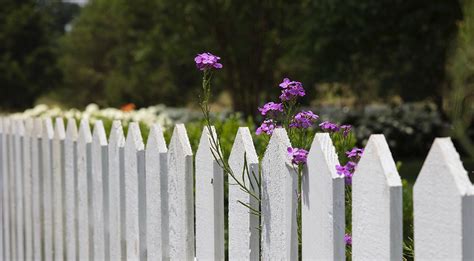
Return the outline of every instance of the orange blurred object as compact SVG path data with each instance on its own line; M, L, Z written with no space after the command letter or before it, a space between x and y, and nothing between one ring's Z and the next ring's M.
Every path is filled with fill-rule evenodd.
M121 110L125 112L129 112L135 110L136 106L134 103L128 103L126 104L122 106L121 105Z

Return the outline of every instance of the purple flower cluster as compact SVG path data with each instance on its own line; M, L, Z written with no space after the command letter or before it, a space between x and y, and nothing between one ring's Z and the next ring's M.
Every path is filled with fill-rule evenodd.
M305 164L307 160L308 151L303 149L297 148L288 147L287 149L289 157L292 159L292 163L297 165L300 164Z
M352 160L347 162L344 166L338 165L336 165L336 168L337 174L344 176L346 185L351 185L352 183L352 178L359 160L362 155L364 150L356 147L355 147L349 151L346 152L346 155Z
M345 234L344 239L346 245L352 245L352 238L350 234Z
M328 121L325 121L320 124L319 125L320 128L325 131L332 132L338 132L340 129L339 125L332 123Z
M263 116L267 115L268 113L273 111L274 112L283 112L283 104L281 103L268 102L262 107L258 108L258 109Z
M311 127L312 127L316 120L318 120L319 116L315 114L311 111L302 111L297 114L294 117L292 121L289 126L292 128L301 128L305 129Z
M296 81L292 81L288 78L284 78L283 82L278 85L283 89L280 98L283 101L289 101L298 97L298 96L302 97L305 96L305 91L301 82Z
M340 129L343 130L343 136L346 137L348 136L352 128L352 126L350 125L344 125L340 126Z
M271 135L276 127L277 127L276 123L271 119L268 119L263 122L259 128L257 128L256 133L258 135L265 133L269 135Z
M217 61L221 60L220 59L220 57L214 55L208 52L206 53L199 54L194 58L195 62L198 69L202 71L210 69L219 69L223 67L223 65Z
M346 152L346 156L351 159L356 160L360 159L364 151L364 149L359 148L355 147L349 151Z

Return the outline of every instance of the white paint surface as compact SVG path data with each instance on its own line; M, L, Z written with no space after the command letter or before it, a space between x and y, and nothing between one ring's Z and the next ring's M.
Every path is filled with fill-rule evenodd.
M77 247L78 243L77 238L77 222L76 218L77 212L77 197L76 193L77 185L77 166L76 162L77 150L77 143L78 133L76 123L74 119L68 119L65 140L65 149L64 153L65 157L64 166L64 182L65 192L64 197L65 207L64 205L65 213L65 251L66 261L71 261L76 260L77 254Z
M54 260L64 260L64 240L63 235L64 235L63 212L63 192L64 160L65 132L63 118L57 118L55 124L52 153L53 159L53 191L54 235Z
M169 147L168 156L168 201L169 217L169 256L165 259L178 260L194 260L194 235L193 182L193 163L192 152L186 130L183 124L176 124Z
M120 121L114 121L112 127L109 139L109 184L108 182L109 190L109 219L108 223L110 252L110 260L121 260L124 255L124 244L122 247L122 238L124 240L124 232L122 229L122 224L124 222L124 189L123 185L124 173L124 150L125 140L121 123Z
M352 252L353 260L401 260L402 256L402 187L400 178L387 143L383 135L371 135L367 145L354 174L352 186L352 227L353 237Z
M228 189L229 211L228 215L229 221L229 260L258 260L260 256L260 232L258 229L260 223L259 217L249 212L249 209L237 201L240 201L257 210L259 209L259 201L240 189L239 185L230 185L236 183L230 175L228 178L229 185ZM259 166L258 157L254 147L252 137L247 127L239 127L229 158L229 165L239 182L245 181L246 186L258 197L259 191L258 182L254 179L253 172L256 178L259 179ZM242 174L244 170L245 161L247 161L247 167L251 178L250 180L245 173L242 180ZM253 189L249 182L251 181L253 185Z
M199 260L224 260L224 187L223 170L218 164L213 155L217 156L216 148L212 145L211 136L217 141L217 135L213 126L211 130L212 135L205 125L202 133L198 149L196 153L196 240L196 258Z
M106 239L105 236L105 212L104 203L106 199L104 195L104 182L107 182L108 153L107 140L102 121L95 121L92 139L92 147L91 152L92 158L91 162L92 176L92 199L91 201L92 205L91 209L93 213L93 255L95 260L105 260Z
M23 143L23 155L24 161L23 166L24 182L23 186L24 196L24 211L25 233L25 260L33 260L33 243L32 202L33 198L32 189L32 144L34 132L33 127L33 119L27 118L25 121L25 135Z
M50 118L45 118L43 121L42 151L42 158L43 170L42 174L43 196L42 200L43 202L43 226L44 236L43 240L44 252L44 256L45 260L53 260L54 249L53 248L53 200L52 181L53 175L52 152L52 142L54 134L53 124Z
M43 233L41 225L41 202L42 198L41 189L41 178L43 170L42 167L43 156L42 149L42 137L43 127L42 120L37 117L34 121L34 131L35 135L32 138L32 190L33 198L32 196L33 224L33 251L35 260L41 260L42 256L41 241L42 243Z
M9 183L10 178L8 164L8 143L10 122L8 118L4 117L6 118L2 118L2 142L1 147L2 159L1 157L2 165L2 200L3 222L3 229L4 255L5 260L11 260L11 247L10 240L11 242L10 229L11 226L10 221L10 196Z
M345 244L344 240L345 230L345 206L344 177L337 174L335 166L339 164L336 152L330 137L328 133L317 133L314 138L307 160L307 171L304 171L302 182L302 260L345 260Z
M414 200L415 256L415 260L474 260L474 211L474 189L469 179L458 154L450 138L437 138L432 146L414 186Z
M16 246L16 256L18 260L24 260L24 214L23 197L24 199L23 189L24 177L23 173L24 171L23 167L24 163L23 145L24 141L25 131L23 120L18 119L13 122L15 126L14 131L15 170L15 184L16 200L15 204L16 212Z
M287 149L291 145L285 130L282 128L277 128L273 133L263 159L262 166L262 235L261 243L262 245L262 260L298 260L298 245L296 220L297 210L297 172L290 159L287 153Z
M151 127L147 142L146 151L146 205L147 251L147 256L148 260L162 260L164 256L164 250L167 246L168 224L166 216L168 215L167 206L167 149L162 130L158 123Z
M137 123L130 123L125 145L124 159L125 165L125 211L126 215L125 222L125 231L127 260L139 260L140 256L139 213L139 154L144 152L144 146L139 127Z
M90 226L92 218L89 207L89 194L90 186L89 181L91 174L91 147L92 137L88 120L83 118L80 123L79 133L77 143L77 179L76 188L77 196L77 212L78 228L77 232L78 240L78 254L79 260L85 260L92 259L92 251Z

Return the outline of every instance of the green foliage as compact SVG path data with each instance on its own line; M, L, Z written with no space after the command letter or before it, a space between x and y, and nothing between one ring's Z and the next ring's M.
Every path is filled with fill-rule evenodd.
M474 34L474 1L463 1L463 21L458 23L458 35L454 45L453 53L450 57L447 69L449 75L450 83L445 91L446 98L444 101L444 109L448 115L453 125L452 135L456 138L471 158L474 158L474 142L472 138L474 135L473 127L474 123Z
M2 8L0 8L0 81L2 92L0 98L0 107L7 108L16 109L32 105L37 96L47 90L55 86L60 79L58 70L55 65L56 55L54 51L54 33L51 28L50 18L42 9L38 9L35 5L36 1L31 0L25 1L5 0L1 2Z

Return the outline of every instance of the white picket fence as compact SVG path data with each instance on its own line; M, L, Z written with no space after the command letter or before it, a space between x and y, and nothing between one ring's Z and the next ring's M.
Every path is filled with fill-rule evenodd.
M296 219L297 207L297 177L286 151L290 143L284 129L276 129L260 165L248 127L239 129L228 161L235 173L242 173L245 156L249 170L257 172L262 167L261 194L261 218L250 213L238 200L256 208L259 202L235 186L228 186L229 213L224 213L224 183L223 172L213 158L207 128L203 133L193 164L193 154L184 125L176 125L168 148L159 125L152 126L146 147L137 124L131 123L125 139L120 121L114 123L108 140L101 121L95 122L92 134L87 120L82 120L78 130L74 120L68 121L65 129L62 119L56 119L54 125L50 119L16 119L0 118L1 229L0 256L4 260L125 260L223 260L225 256L224 215L228 214L228 260L298 260ZM474 260L474 190L450 138L437 138L434 143L414 187L415 260ZM353 260L402 260L402 184L384 135L372 135L354 176L352 190L353 199L352 214L353 241L352 256ZM345 260L344 232L345 222L344 179L336 173L337 155L328 134L317 133L312 144L302 184L302 260Z

